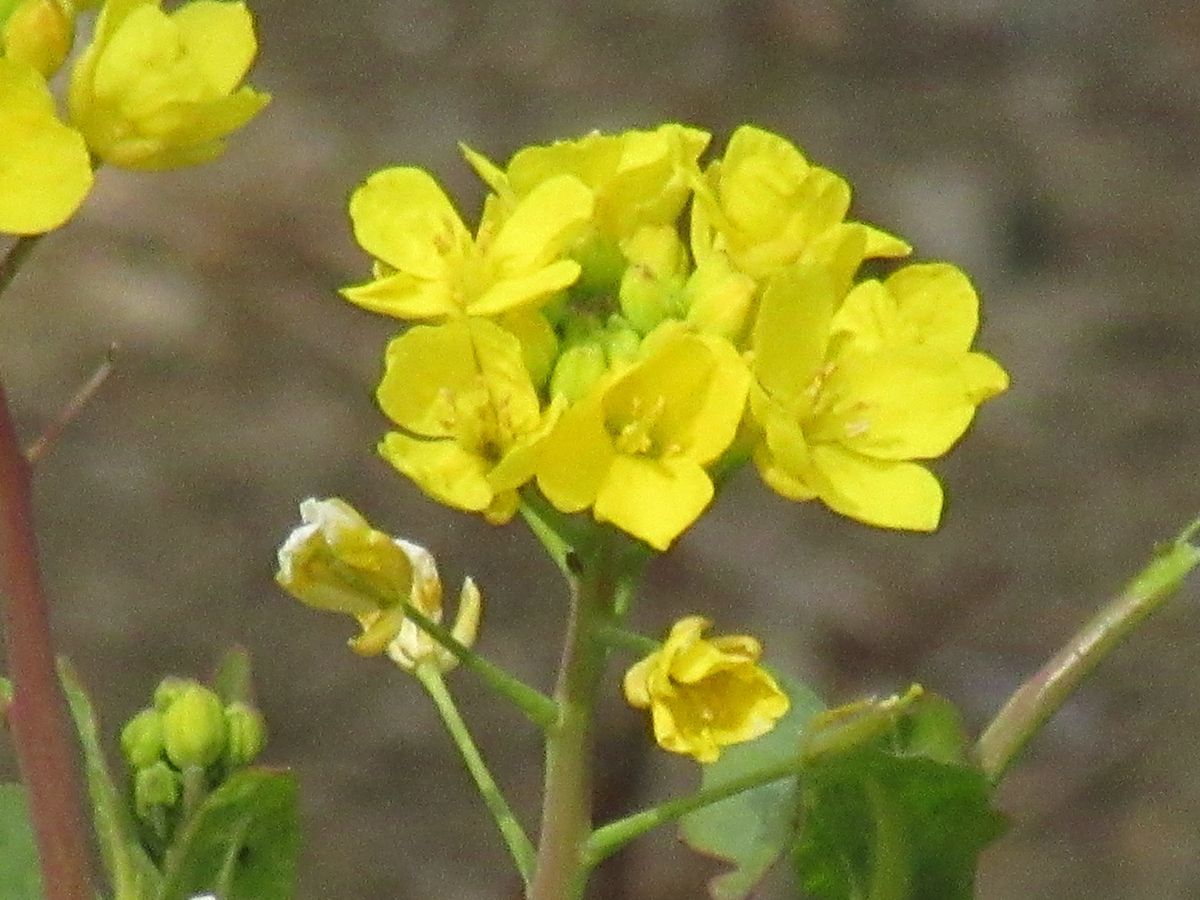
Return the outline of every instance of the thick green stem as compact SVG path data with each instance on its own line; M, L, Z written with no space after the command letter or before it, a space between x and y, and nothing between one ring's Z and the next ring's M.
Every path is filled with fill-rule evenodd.
M535 852L531 843L492 776L436 667L428 664L416 666L415 674L430 696L438 710L509 850L524 883L528 885L533 873Z
M1172 544L1163 549L1120 595L1097 614L1039 671L1014 693L981 736L975 748L976 757L983 771L997 783L1025 747L1104 658L1147 617L1162 607L1164 603L1180 586L1184 578L1200 561L1200 549L1188 542L1200 529L1199 518Z
M605 649L593 636L598 619L611 611L618 579L610 536L603 536L586 556L578 559L580 572L574 579L568 633L555 694L559 712L557 723L547 732L542 826L534 880L529 895L531 900L572 900L582 896L589 867L586 858L586 844L591 831L592 807L592 718L598 686L604 667Z
M784 778L796 776L804 764L803 754L795 756L720 784L639 812L596 829L587 842L585 853L587 864L594 867L629 842L655 828L673 822L690 813L738 794Z
M78 755L56 669L48 604L41 585L31 499L31 471L15 431L2 385L0 385L0 583L7 662L13 685L13 699L7 714L22 780L27 790L47 900L86 900L93 895L90 872L91 848L86 835ZM5 267L13 260L10 252Z

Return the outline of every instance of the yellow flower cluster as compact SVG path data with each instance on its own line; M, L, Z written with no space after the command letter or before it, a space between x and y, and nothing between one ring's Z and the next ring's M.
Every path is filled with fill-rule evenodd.
M26 235L42 233L60 226L74 213L93 185L93 163L103 162L130 169L159 170L206 162L221 154L227 136L248 122L268 102L268 96L241 85L257 49L252 19L244 4L219 0L192 0L170 13L161 10L161 0L106 0L93 27L91 41L74 63L69 79L67 123L60 118L47 82L66 61L74 44L75 20L87 0L0 0L0 233Z
M377 397L396 428L380 444L381 454L436 500L504 523L519 506L518 490L532 482L563 513L587 511L662 550L702 513L714 495L713 472L752 457L767 484L790 499L818 499L844 515L885 528L935 529L942 509L942 487L920 461L943 455L963 435L980 403L1005 389L1008 376L994 361L970 349L978 324L978 300L966 276L949 264L897 265L884 281L856 277L864 260L901 258L911 251L905 241L847 217L851 189L837 174L812 164L786 139L748 125L736 130L719 160L701 164L710 135L678 124L522 149L503 168L464 146L464 154L489 190L474 234L428 172L405 166L377 172L355 191L349 206L355 237L376 262L372 279L343 293L368 310L419 323L391 341Z

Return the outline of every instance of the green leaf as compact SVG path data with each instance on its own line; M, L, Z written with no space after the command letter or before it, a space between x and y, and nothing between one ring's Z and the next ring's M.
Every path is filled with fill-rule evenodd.
M161 875L141 844L127 806L115 785L99 742L97 724L89 698L72 666L65 658L59 658L59 675L80 740L84 758L85 770L94 823L107 873L116 900L146 900L155 896L161 883Z
M39 863L35 840L28 815L24 789L17 784L0 784L0 900L39 900L42 896Z
M747 896L793 842L799 809L798 785L794 779L784 779L739 794L691 813L682 820L681 833L686 843L698 852L719 858L732 864L732 870L717 876L710 884L710 893L718 900L736 900ZM753 741L725 749L717 761L704 767L700 788L708 789L796 755L809 722L824 707L818 697L801 683L781 678L779 683L791 700L791 708L770 732Z
M971 900L979 851L1004 831L1004 819L991 808L992 786L982 772L966 760L966 737L952 705L915 687L903 696L853 704L815 717L804 743L805 771L801 791L803 823L793 851L793 860L802 889L820 900Z
M251 666L249 653L244 647L236 646L227 651L218 666L213 681L214 689L225 705L237 702L252 703Z
M240 770L205 798L194 816L182 829L168 855L166 882L160 895L161 900L187 900L197 894L212 893L224 900L289 900L293 895L299 840L296 787L292 773L254 768Z

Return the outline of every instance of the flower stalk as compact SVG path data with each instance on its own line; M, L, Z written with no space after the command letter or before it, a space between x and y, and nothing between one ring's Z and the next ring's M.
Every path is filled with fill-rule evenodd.
M79 765L67 717L66 705L56 672L48 604L41 583L33 524L31 496L31 469L17 436L4 391L0 384L0 580L6 653L14 694L7 716L22 780L26 787L47 900L87 900L92 896L89 847L81 798ZM11 252L4 264L13 262Z
M1041 729L1115 647L1178 590L1187 574L1200 563L1200 549L1189 542L1200 530L1199 518L1158 554L1121 594L1098 613L1033 676L1012 695L979 739L975 751L980 766L993 782L999 782L1009 767Z

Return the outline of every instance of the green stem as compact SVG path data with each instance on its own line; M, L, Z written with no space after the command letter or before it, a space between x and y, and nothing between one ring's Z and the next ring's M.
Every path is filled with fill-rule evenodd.
M1105 657L1144 620L1163 606L1164 602L1179 589L1185 576L1200 562L1200 549L1190 544L1190 539L1200 531L1200 519L1196 519L1172 544L1164 548L1121 594L1094 617L1033 676L1012 695L979 739L975 749L976 758L985 774L997 783L1025 747Z
M629 631L617 625L608 623L597 625L594 632L595 638L610 647L629 651L642 656L653 653L662 648L660 642L641 634Z
M600 531L601 537L585 558L578 559L580 575L572 581L572 601L566 641L555 694L559 710L558 722L547 732L542 824L536 869L529 900L571 900L582 896L589 868L585 858L585 846L591 830L592 802L592 723L594 706L605 659L605 648L593 637L598 618L611 612L617 577L610 533Z
M723 783L642 811L599 828L588 839L585 852L588 866L594 866L634 839L653 829L677 820L685 815L738 794L787 777L794 777L804 764L802 754L797 755L743 775Z
M450 630L429 618L407 601L401 602L406 617L447 650L466 668L478 675L497 693L514 703L534 724L543 729L551 727L558 719L558 708L555 701L526 684L454 638Z
M423 664L417 666L414 673L426 690L436 706L507 846L524 883L528 885L534 868L535 850L493 778L454 702L436 666Z
M572 558L578 546L582 544L581 536L573 533L572 529L564 515L556 510L538 491L531 489L522 493L520 512L522 517L549 554L562 574L570 581L574 576Z
M11 246L9 250L0 261L0 295L5 291L37 244L45 236L40 234L21 237Z

